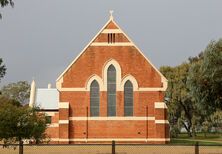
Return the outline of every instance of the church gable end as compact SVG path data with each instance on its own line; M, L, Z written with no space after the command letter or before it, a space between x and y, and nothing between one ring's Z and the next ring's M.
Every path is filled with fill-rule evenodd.
M111 59L113 59L118 62L120 66L122 71L121 76L121 80L128 75L132 76L137 80L139 88L158 88L163 91L166 89L167 80L143 54L139 49L129 38L121 29L112 18L108 21L105 25L93 39L79 55L68 67L60 76L57 80L57 88L60 90L66 88L81 88L81 90L86 90L86 86L90 76L95 75L99 76L103 81L103 70L106 63Z
M99 32L59 77L56 83L57 89L53 90L57 92L58 103L57 110L49 113L52 119L52 122L47 129L46 133L51 137L51 141L59 144L98 143L105 143L114 141L124 143L132 142L130 143L161 144L166 143L170 140L169 135L169 123L167 119L167 107L164 101L164 92L167 87L167 81L163 75L152 64L143 54L139 49L121 29L116 23L111 15L109 20ZM35 91L32 90L31 94L30 105L33 106ZM35 89L35 85L33 82L32 89Z

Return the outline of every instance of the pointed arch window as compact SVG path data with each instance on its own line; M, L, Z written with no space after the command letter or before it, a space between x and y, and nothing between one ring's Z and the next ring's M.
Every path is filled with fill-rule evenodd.
M108 68L107 75L107 115L110 116L116 116L116 70L114 66L112 65L111 64Z
M124 116L133 116L133 87L132 83L128 80L127 80L124 86Z
M90 116L99 116L100 99L100 91L98 82L95 80L94 79L90 86Z

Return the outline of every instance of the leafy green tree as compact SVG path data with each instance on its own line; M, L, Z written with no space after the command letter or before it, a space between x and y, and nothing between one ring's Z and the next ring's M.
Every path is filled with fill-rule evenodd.
M6 67L7 66L3 65L3 61L1 57L0 60L0 82L2 77L3 78L6 73Z
M18 107L23 106L19 103L21 102L15 101L17 100L10 99L2 95L0 95L0 107L2 103L6 103L11 104Z
M195 100L202 109L204 112L205 110L205 116L210 115L218 109L222 109L222 39L218 40L220 41L212 41L207 47L203 53L203 54L202 58L198 61L192 64L188 78L188 83L191 93Z
M0 5L2 8L8 5L12 6L13 7L14 6L14 2L11 0L0 0ZM0 14L0 20L2 17L1 12Z
M46 123L46 116L43 114L36 111L38 110L34 108L30 108L27 106L20 106L14 105L12 100L5 98L3 99L1 96L0 103L0 140L2 140L5 144L12 143L17 143L17 142L21 143L24 139L29 139L35 142L35 143L39 143L43 141L46 137L45 130L47 126Z
M28 82L26 81L20 81L16 83L7 84L9 85L3 86L3 87L1 91L2 91L2 95L9 98L10 99L15 100L21 103L22 104L26 104L28 101L30 93L30 86Z
M222 110L218 110L211 115L210 116L210 120L211 124L216 130L216 132L218 132L222 131Z
M204 132L204 136L206 139L207 136L208 131L209 133L210 127L211 125L209 121L204 121L202 124L202 131Z
M166 92L166 95L168 107L168 113L169 121L172 129L173 128L178 127L179 131L183 126L187 131L189 136L195 136L195 131L196 127L198 124L200 117L198 114L198 107L197 107L195 102L193 102L192 98L189 94L189 89L187 86L187 77L189 72L190 64L188 63L184 63L180 65L175 67L168 67L170 66L165 67L161 67L160 70L163 74L168 80L168 88Z
M205 134L213 127L219 128L221 120L219 120L220 116L220 112L217 112L222 110L222 39L217 41L213 41L209 44L205 50L195 57L190 57L187 62L182 64L175 67L164 66L159 69L165 75L168 80L168 88L166 92L166 100L168 104L169 116L168 115L171 128L175 135L176 130L180 130L181 126L185 128L190 136L195 136L195 131L198 129L202 130ZM218 125L215 123L219 123Z

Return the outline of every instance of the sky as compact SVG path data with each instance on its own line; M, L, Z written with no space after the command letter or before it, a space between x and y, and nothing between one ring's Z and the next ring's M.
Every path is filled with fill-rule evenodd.
M109 10L114 10L114 19L123 30L133 41L157 68L164 65L175 66L180 64L185 61L191 56L195 56L199 53L204 50L208 43L213 40L217 40L222 37L222 1L220 0L104 0L24 0L14 0L15 5L14 8L8 7L4 8L0 8L3 18L0 22L0 56L7 68L7 73L0 83L0 87L9 83L26 80L30 83L34 78L38 87L46 87L49 82L55 88L55 82L57 78L97 33L109 19Z

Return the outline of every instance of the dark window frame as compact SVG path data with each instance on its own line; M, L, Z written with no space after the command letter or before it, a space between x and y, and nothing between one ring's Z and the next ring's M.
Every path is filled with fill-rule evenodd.
M46 124L51 124L52 122L52 116L48 116L44 117L46 118Z
M115 38L115 33L108 33L108 44L112 44L115 43L116 39Z

